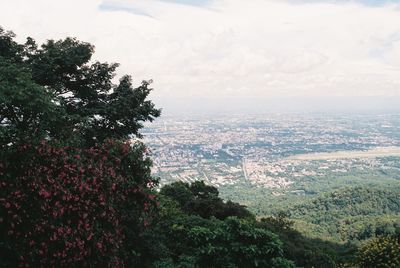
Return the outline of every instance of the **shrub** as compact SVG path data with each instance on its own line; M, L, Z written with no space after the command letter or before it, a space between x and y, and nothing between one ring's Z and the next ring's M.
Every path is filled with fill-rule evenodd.
M114 267L125 266L138 261L134 251L140 247L140 230L146 227L151 219L149 211L155 206L154 196L150 191L156 182L150 175L150 160L146 157L145 148L141 143L120 143L109 140L100 146L84 149L54 145L44 142L34 146L23 145L15 149L2 150L0 161L0 226L2 263L12 266L16 265L36 267L43 266L110 266Z

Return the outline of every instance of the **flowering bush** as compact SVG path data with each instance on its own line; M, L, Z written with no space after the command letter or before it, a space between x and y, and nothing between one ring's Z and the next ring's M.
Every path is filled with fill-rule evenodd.
M86 149L51 145L45 141L35 146L24 145L12 150L2 150L0 162L0 234L2 238L0 247L2 262L26 267L53 266L105 266L120 267L125 266L134 261L135 246L139 248L140 240L139 233L149 222L150 212L155 204L154 195L150 192L156 182L150 175L151 162L146 156L144 144L138 143L131 144L107 141L103 145Z

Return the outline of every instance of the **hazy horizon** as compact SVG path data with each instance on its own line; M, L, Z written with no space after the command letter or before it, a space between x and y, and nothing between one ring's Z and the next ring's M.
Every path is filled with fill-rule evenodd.
M244 114L265 114L272 113L291 114L314 113L321 113L346 114L351 113L362 114L385 113L400 113L400 97L371 96L351 97L304 96L302 97L282 97L256 98L252 97L242 98L235 98L231 97L221 98L210 98L205 97L189 98L169 97L171 98L154 98L153 100L157 107L162 109L162 116L209 115Z
M142 80L154 79L152 98L158 106L164 108L165 114L176 113L202 113L207 109L207 113L231 113L281 111L289 112L320 111L364 112L379 111L399 111L400 95L400 0L351 0L257 0L251 1L217 0L122 0L52 1L48 0L26 1L22 0L0 1L3 7L0 11L1 26L16 33L17 39L22 41L30 35L40 43L48 39L58 39L70 36L92 43L96 49L93 60L121 63L117 75L132 74L134 85L139 85Z

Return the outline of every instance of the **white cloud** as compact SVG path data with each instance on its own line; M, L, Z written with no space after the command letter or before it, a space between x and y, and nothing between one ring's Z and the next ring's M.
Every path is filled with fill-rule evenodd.
M87 0L83 1L25 0L0 0L1 25L16 32L20 38L30 35L41 41L52 38L62 38L68 35L93 43L96 47L95 59L121 63L120 72L132 74L137 81L154 78L155 96L209 96L213 97L236 96L369 96L373 95L400 96L400 6L395 4L379 6L368 6L355 3L325 3L317 2L296 4L281 0L216 0L206 7L201 7L150 0Z

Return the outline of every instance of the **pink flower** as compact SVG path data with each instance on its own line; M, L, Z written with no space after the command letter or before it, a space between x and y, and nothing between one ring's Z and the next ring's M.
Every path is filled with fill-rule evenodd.
M39 193L39 194L45 198L46 199L47 199L52 195L50 193L43 189L41 189Z
M90 241L92 239L93 235L93 233L92 233L88 236L87 240Z

